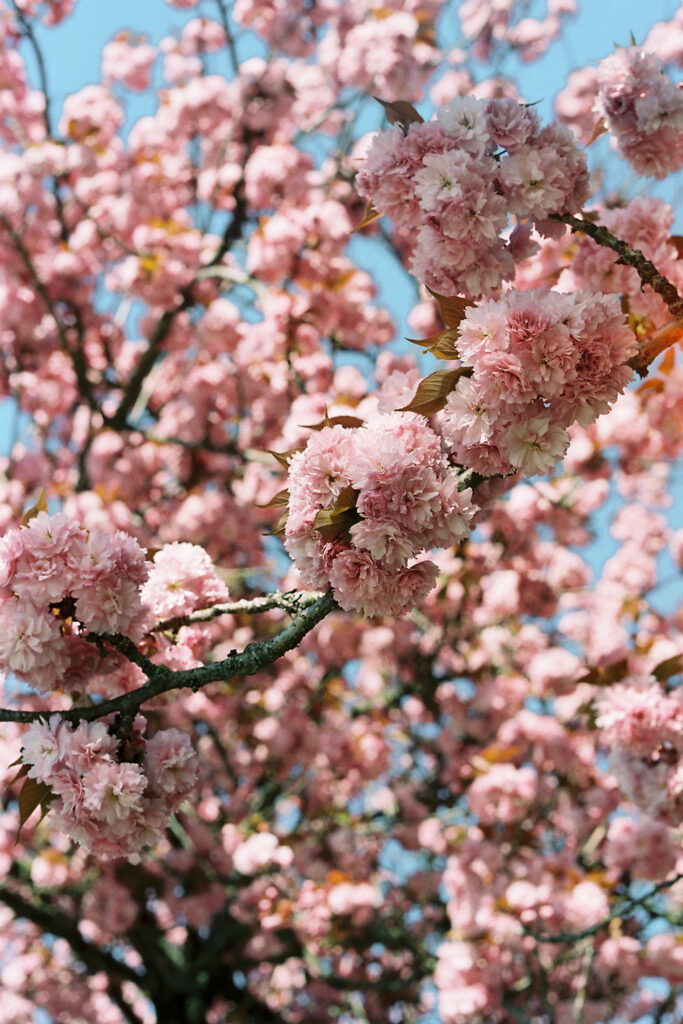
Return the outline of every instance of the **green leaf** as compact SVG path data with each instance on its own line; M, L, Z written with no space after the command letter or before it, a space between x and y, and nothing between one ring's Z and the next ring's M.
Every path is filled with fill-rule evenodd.
M418 413L426 417L430 416L444 408L449 394L454 390L461 376L471 376L472 370L469 366L460 368L437 370L421 381L413 398L409 404L397 411L409 411Z

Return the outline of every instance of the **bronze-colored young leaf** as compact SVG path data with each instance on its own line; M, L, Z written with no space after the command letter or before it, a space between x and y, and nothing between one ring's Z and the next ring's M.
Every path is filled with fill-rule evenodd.
M353 428L362 426L364 421L356 417L348 415L342 415L330 417L325 409L324 419L315 424L309 424L301 425L302 429L308 429L316 431L320 431L325 428L338 425L344 427Z
M460 368L437 370L421 381L413 398L409 404L397 411L409 411L418 413L426 417L430 416L444 408L449 394L454 390L460 377L472 375L472 370L469 366Z
M385 215L376 209L372 200L369 200L365 213L361 221L353 230L356 232L363 230L367 226L383 216Z
M427 290L438 303L441 316L447 327L454 329L458 328L465 316L467 309L473 305L471 301L461 296L444 296L435 292L428 287Z
M42 490L35 505L28 509L22 517L21 523L25 526L41 512L48 513L48 506L44 489Z
M263 509L282 507L287 507L289 502L289 493L288 488L278 491L270 501L264 504L255 503L255 507Z
M18 796L19 814L19 821L16 839L18 841L21 829L35 809L40 806L46 809L53 795L49 787L43 782L27 777Z
M330 542L346 532L358 519L355 509L358 496L358 491L348 484L339 494L332 508L319 510L316 515L312 529L320 534L326 542Z
M390 124L399 126L406 133L410 124L415 123L423 123L424 119L412 104L406 101L401 101L387 102L378 97L374 97L384 108L387 119Z
M347 532L352 525L357 521L359 517L353 508L347 509L322 509L316 515L312 529L320 534L324 541L328 543Z
M590 683L599 686L606 686L621 681L628 673L628 663L626 659L622 659L607 666L594 666L589 668L588 671L577 681Z
M284 536L286 525L289 513L289 510L287 506L284 510L272 530L265 532L264 536Z
M683 671L683 655L677 654L661 662L653 669L652 673L659 682L663 682Z
M22 765L21 766L13 778L10 780L9 785L12 785L20 779L26 777L31 766L28 764L21 764L21 756L8 767L12 767L18 764Z
M273 450L266 450L267 454L272 455L283 468L287 469L288 467L289 460L293 454L303 451L305 446L300 446L280 453Z
M458 358L458 351L456 345L458 334L456 330L448 328L446 330L436 333L425 339L416 339L408 338L407 340L412 343L420 346L438 358L447 359L454 359Z

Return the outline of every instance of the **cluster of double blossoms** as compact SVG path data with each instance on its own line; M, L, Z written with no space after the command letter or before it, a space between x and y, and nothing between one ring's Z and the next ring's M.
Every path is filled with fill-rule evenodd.
M112 535L85 529L64 515L41 512L20 528L9 532L0 542L0 670L42 692L60 690L83 696L98 691L102 675L121 667L121 655L102 638L113 633L137 640L149 632L157 621L179 616L229 597L226 586L216 575L207 553L192 544L169 544L148 561L138 542L120 531ZM188 736L176 729L161 730L147 738L145 719L138 715L123 737L117 736L117 718L75 726L56 714L31 725L24 737L22 759L29 778L45 786L43 803L56 812L58 826L83 846L102 857L124 856L131 858L161 837L170 816L190 794L196 778L197 759Z
M437 569L431 561L413 561L430 547L455 545L467 536L478 508L466 483L472 472L486 478L547 473L567 451L571 423L586 426L611 406L633 375L628 363L637 351L636 339L628 327L617 296L576 291L570 294L541 289L500 293L502 282L513 276L515 258L528 255L530 225L547 234L565 229L549 218L577 209L589 195L585 159L566 130L555 125L541 128L536 113L515 101L459 98L431 122L390 129L375 137L357 181L362 194L415 238L410 269L440 295L493 296L468 307L456 340L461 372L440 413L430 422L410 411L375 417L360 427L327 426L289 464L289 511L284 541L305 583L316 588L331 585L340 606L367 614L401 614L415 605L434 585ZM510 213L520 219L507 240L502 237Z
M132 737L123 742L114 736L105 722L80 723L74 728L56 713L45 723L33 723L24 735L22 758L30 777L47 786L51 795L50 809L55 813L54 825L99 858L120 857L135 859L145 847L156 844L162 837L171 814L177 810L193 791L197 775L198 760L188 735L175 728L161 730L145 740L146 719L136 716Z

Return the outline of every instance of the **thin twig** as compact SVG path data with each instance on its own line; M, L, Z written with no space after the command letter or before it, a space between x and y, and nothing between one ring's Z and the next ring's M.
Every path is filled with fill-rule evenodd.
M298 614L304 609L311 606L323 596L320 592L305 592L289 591L287 592L276 592L252 599L245 599L229 603L215 605L186 615L158 623L154 628L153 632L174 631L183 626L209 622L220 616L228 614L255 614L278 608L293 614Z
M562 932L555 934L537 933L530 929L525 929L525 933L533 938L538 942L551 944L574 943L595 936L606 927L616 918L624 917L633 911L636 907L641 906L658 893L674 885L683 879L683 873L679 873L672 878L661 882L656 885L648 892L639 897L630 897L619 903L616 903L609 915L605 917L595 924L579 932Z

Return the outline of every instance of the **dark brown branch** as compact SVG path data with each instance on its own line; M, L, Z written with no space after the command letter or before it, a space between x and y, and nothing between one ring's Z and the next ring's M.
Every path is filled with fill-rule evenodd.
M304 610L289 624L273 637L249 644L242 652L233 651L222 661L192 669L174 671L165 666L157 666L138 651L128 638L107 636L99 638L99 642L110 643L141 668L149 677L149 682L135 690L100 703L61 711L49 710L35 712L0 709L0 720L27 723L43 720L55 713L67 721L93 721L114 713L128 717L148 701L163 694L177 689L190 688L195 692L207 684L252 675L276 661L288 651L296 647L307 633L337 606L333 594L329 591Z
M178 314L194 306L193 290L195 282L201 278L202 271L217 265L235 241L240 237L246 216L246 201L243 194L243 183L241 178L235 188L236 205L231 219L217 248L210 261L200 269L194 279L180 292L181 298L177 305L162 314L135 369L126 385L120 404L114 415L105 421L114 431L127 429L127 420L139 397L145 380L151 371L157 359L163 344Z
M0 214L0 221L9 235L29 274L34 287L40 297L53 320L63 349L71 359L79 390L81 394L88 402L92 408L96 408L92 395L92 384L87 375L87 366L82 348L78 345L74 350L69 342L66 329L59 317L52 299L46 287L37 273L30 254L24 245L20 236L7 219L4 214Z
M65 939L71 947L75 955L93 972L103 971L110 977L131 981L145 991L145 977L137 974L133 969L104 950L83 938L75 922L54 906L43 903L33 903L14 890L0 885L0 901L18 917L28 920L39 927L43 931Z

